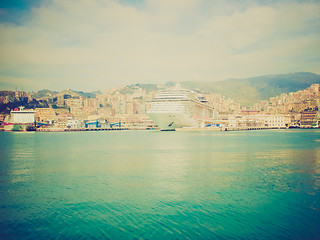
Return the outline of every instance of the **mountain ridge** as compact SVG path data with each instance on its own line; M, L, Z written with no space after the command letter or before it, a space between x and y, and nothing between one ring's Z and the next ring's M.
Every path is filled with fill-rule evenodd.
M308 72L296 72L298 73L293 73L274 75L267 75L247 78L239 79L229 79L216 82L197 82L189 81L181 82L181 86L185 88L194 89L222 95L231 98L235 101L244 106L251 106L256 103L263 100L269 100L270 97L278 96L283 93L287 93L299 91L311 86L313 84L320 83L320 75Z
M243 106L249 107L262 100L268 100L272 97L276 97L284 93L296 92L307 88L316 83L320 83L320 75L308 72L298 72L294 73L260 76L238 79L240 78L233 78L215 82L185 81L180 82L181 87L192 90L196 90L197 89L207 93L219 94L233 100ZM67 89L60 92L44 89L32 94L37 98L61 95L62 93L85 97L93 98L102 92L84 92ZM131 92L138 86L147 92L154 91L168 87L173 87L176 82L170 81L160 86L157 84L144 84L140 83L129 85L120 91L123 94Z

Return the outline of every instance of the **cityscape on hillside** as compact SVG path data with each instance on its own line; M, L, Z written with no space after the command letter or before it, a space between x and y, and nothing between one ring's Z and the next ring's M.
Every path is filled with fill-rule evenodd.
M152 121L147 114L151 107L151 101L159 90L174 88L176 83L171 82L161 85L135 85L121 86L115 89L104 90L93 93L87 93L74 91L69 89L59 92L47 90L42 90L38 92L12 91L0 91L0 109L1 113L0 117L1 125L3 124L5 117L9 115L11 110L21 107L36 110L35 117L38 129L73 129L107 127L124 127L130 129L154 129L158 127L156 123ZM271 128L300 127L306 128L317 127L320 116L318 107L320 103L320 84L312 84L310 87L296 92L283 93L278 96L272 97L267 100L260 101L250 106L244 106L232 99L219 94L193 89L193 91L202 96L215 108L215 117L212 122L207 122L208 126L213 126L223 128L246 128L255 127L262 128L266 127Z

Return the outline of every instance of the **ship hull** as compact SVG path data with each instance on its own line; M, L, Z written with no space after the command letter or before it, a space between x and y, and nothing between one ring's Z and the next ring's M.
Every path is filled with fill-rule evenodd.
M186 114L180 113L148 113L149 117L156 123L161 130L175 130L176 128L191 127L199 126L199 123L194 119Z
M34 131L35 129L34 124L18 123L5 123L4 126L4 131Z

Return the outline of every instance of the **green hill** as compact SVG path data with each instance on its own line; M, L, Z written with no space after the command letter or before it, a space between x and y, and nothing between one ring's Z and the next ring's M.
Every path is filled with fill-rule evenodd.
M36 92L32 92L28 94L31 94L34 98L38 98L51 97L58 93L59 92L49 90L47 89L42 89L44 90L40 90Z
M73 96L79 97L80 96L88 98L94 98L96 97L96 93L91 93L79 91L69 90L71 89L64 90L60 92L48 90L46 89L44 89L36 92L32 92L32 96L35 98L39 98L50 97L67 94Z
M190 89L198 89L204 91L223 95L231 98L242 105L246 106L250 106L262 100L267 100L271 97L279 96L282 93L286 93L295 92L307 88L316 83L320 83L320 75L307 72L301 72L297 73L293 73L277 75L271 75L255 77L243 79L232 79L216 82L193 82L189 81L180 83L182 87Z

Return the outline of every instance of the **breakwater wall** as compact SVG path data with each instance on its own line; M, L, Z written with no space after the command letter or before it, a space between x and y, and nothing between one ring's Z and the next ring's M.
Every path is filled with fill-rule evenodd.
M177 131L241 131L258 130L262 130L279 129L288 129L285 127L228 127L218 128L220 127L212 128L191 128L185 127L187 128L179 128L174 130Z

